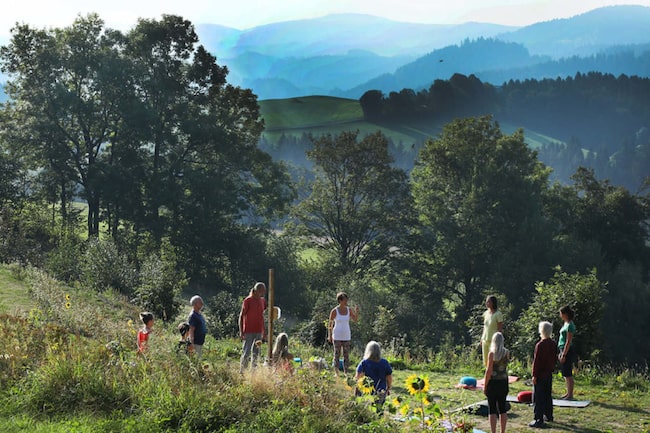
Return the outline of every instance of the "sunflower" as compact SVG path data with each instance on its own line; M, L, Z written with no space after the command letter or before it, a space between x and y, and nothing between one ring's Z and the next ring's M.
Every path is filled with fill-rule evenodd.
M71 304L70 302L66 302L65 304L65 308L67 309L71 308Z
M406 416L409 412L410 408L408 404L405 404L401 406L399 410L402 415Z
M412 396L418 393L426 393L429 388L429 381L428 376L419 376L415 374L409 376L406 381L406 385L407 389Z
M357 387L361 393L365 394L367 395L372 393L374 389L374 382L371 377L366 376L362 376L357 382Z
M400 406L402 402L402 398L398 396L394 398L393 398L391 402L395 407L400 407Z
M68 301L72 300L71 299L71 297L69 293L66 293L65 295L65 299Z

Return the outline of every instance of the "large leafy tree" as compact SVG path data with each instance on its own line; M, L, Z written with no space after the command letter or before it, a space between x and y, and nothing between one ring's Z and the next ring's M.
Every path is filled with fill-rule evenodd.
M311 194L299 203L293 210L302 231L321 246L334 253L343 273L366 268L374 258L388 256L389 248L399 245L400 234L404 233L405 222L409 216L410 204L408 190L407 177L404 171L391 166L393 160L388 151L388 140L380 131L360 139L357 132L347 131L335 136L329 135L313 138L314 148L307 155L314 164L315 178Z
M425 143L412 174L412 189L419 221L420 258L429 265L431 280L444 295L460 319L466 319L473 306L481 302L486 290L502 292L522 306L533 282L547 272L544 255L551 237L548 233L550 227L543 215L542 195L546 188L549 171L536 158L536 154L526 146L522 130L510 135L503 134L498 125L488 116L477 118L458 119L447 125L440 136Z
M10 73L12 80L7 83L7 91L14 102L7 107L9 126L21 125L20 133L11 134L12 144L33 157L37 164L56 173L62 189L70 179L82 187L81 193L88 205L88 235L97 235L99 231L101 171L97 161L107 145L120 129L120 105L129 94L125 89L124 68L117 59L114 34L104 31L102 20L94 14L84 18L78 18L72 26L62 29L36 30L21 24L13 29L11 43L1 51L4 70ZM63 191L60 195L69 200L73 192Z
M104 22L95 15L78 18L69 28L38 31L26 26L16 26L10 44L2 49L2 65L12 78L7 87L12 103L5 109L6 129L22 132L7 135L14 146L30 153L33 167L53 173L51 184L68 190L60 200L71 200L73 187L88 203L88 235L99 234L100 221L105 220L112 235L118 239L134 240L135 246L147 239L153 241L145 243L154 253L165 237L179 250L178 258L198 273L232 264L245 254L239 251L255 233L247 227L282 213L293 194L286 171L256 146L263 128L256 97L251 91L226 84L227 71L201 46L191 23L176 16L163 16L161 20L140 20L131 31L124 33L104 28Z

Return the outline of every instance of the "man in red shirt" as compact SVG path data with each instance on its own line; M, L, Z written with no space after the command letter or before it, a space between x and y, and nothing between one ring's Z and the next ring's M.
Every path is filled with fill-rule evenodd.
M553 421L552 382L552 377L556 362L557 344L551 339L552 327L552 323L544 321L539 323L539 332L541 339L535 346L534 357L532 369L533 383L534 387L533 392L534 420L528 425L532 427L544 428L544 421Z
M240 361L240 373L243 373L244 369L247 368L252 355L252 366L255 367L260 351L260 346L265 333L264 318L263 314L267 306L264 296L266 292L266 288L265 284L261 282L257 282L251 290L248 296L244 299L239 317L239 327L240 337L243 341L243 352Z

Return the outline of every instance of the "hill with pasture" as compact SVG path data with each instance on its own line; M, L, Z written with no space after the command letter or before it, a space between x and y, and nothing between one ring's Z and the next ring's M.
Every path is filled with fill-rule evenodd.
M446 121L442 119L429 121L416 119L411 121L407 119L381 122L374 122L365 119L359 100L325 96L308 96L298 98L276 99L260 101L260 110L266 126L259 145L276 158L301 166L311 166L304 153L311 148L310 134L317 136L325 134L335 135L345 131L358 131L361 137L380 130L389 140L392 153L398 165L410 171L420 146L429 138L434 138L441 132ZM557 139L536 131L524 129L526 143L532 148L539 148L546 145L561 143ZM502 123L501 127L504 133L511 134L521 127L508 123Z

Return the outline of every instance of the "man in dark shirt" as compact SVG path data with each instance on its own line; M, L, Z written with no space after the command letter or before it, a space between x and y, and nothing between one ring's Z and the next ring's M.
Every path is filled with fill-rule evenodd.
M534 420L528 425L532 427L544 427L544 420L553 421L552 382L552 377L556 362L557 344L551 339L552 327L551 323L545 321L539 323L539 332L541 340L536 344L532 369L533 383L533 392Z

